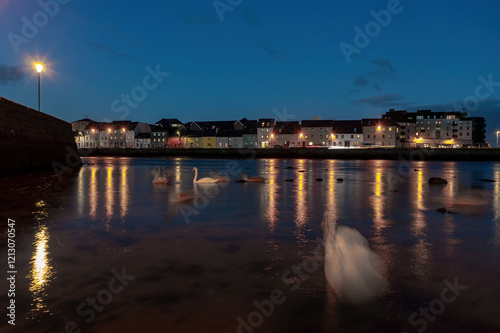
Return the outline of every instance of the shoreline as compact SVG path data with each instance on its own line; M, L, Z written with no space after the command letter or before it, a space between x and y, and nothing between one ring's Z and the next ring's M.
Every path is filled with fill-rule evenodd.
M259 149L219 148L215 149L194 148L190 149L163 149L107 148L95 149L85 148L77 150L82 157L94 157L98 156L117 157L163 157L170 158L185 157L215 159L241 159L264 158L307 159L335 159L368 160L381 159L385 160L436 161L500 161L500 148L452 148L416 149L396 148L326 149L302 148L276 149L277 148Z

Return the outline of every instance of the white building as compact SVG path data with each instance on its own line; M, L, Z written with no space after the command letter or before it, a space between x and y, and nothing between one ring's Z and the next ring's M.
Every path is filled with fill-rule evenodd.
M262 118L258 120L257 129L257 144L258 148L266 148L271 146L271 141L272 137L271 136L273 133L274 127L276 123L275 119L266 118Z
M401 131L401 127L396 121L387 119L362 119L362 123L363 145L375 146L382 147L393 148L397 148L401 147L401 142L400 137Z
M341 120L339 121L334 121L331 143L331 146L338 147L361 147L363 143L363 134L361 120Z
M301 142L303 147L308 146L328 146L332 139L333 124L334 124L333 120L322 120L317 117L312 120L302 120L302 131L303 137Z

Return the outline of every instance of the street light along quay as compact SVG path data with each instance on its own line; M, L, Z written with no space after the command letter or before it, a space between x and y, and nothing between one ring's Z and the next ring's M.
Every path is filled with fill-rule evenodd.
M497 131L496 134L497 138L496 139L497 142L496 143L497 149L499 144L498 142L498 139L500 131Z
M41 73L43 69L43 65L38 63L35 66L36 69L38 73L38 111L40 111L40 89Z

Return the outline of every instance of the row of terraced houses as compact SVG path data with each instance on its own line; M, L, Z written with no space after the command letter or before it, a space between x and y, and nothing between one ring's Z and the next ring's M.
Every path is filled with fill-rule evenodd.
M162 119L155 124L127 121L97 122L87 118L72 122L76 143L79 148L230 148L307 147L342 147L346 148L365 147L409 148L418 147L486 147L485 134L486 126L484 117L470 117L464 112L433 112L426 110L411 112L390 110L379 118L355 120L324 120L316 117L311 120L293 121L279 121L269 118L254 120L243 119L231 121L194 121L183 123L177 119Z

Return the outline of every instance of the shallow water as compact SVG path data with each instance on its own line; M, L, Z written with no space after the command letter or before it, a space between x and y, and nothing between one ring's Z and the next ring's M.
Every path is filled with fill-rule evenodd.
M65 325L87 332L415 332L424 329L428 332L497 332L500 328L500 291L497 285L500 275L500 163L478 162L414 162L410 164L394 161L283 160L277 159L250 160L85 158L87 165L72 174L65 173L61 183L53 173L4 179L0 196L2 220L16 219L16 327L8 326L6 316L0 324L1 332L65 332ZM386 284L381 292L360 303L347 302L325 279L323 220L326 213L331 223L356 229L380 259ZM191 168L199 167L200 177L207 177L212 170L229 172L231 183L193 187ZM153 185L152 169L157 166L170 168L173 179L173 186ZM237 183L236 171L267 178L266 183ZM179 194L193 190L196 197L181 204L175 202ZM428 185L429 177L442 177L448 179L448 185ZM6 226L2 224L1 252L7 253ZM442 291L455 281L464 288L455 292ZM129 278L120 285L115 277L124 271ZM6 255L1 255L0 267L7 267ZM434 308L427 314L419 312L430 304ZM7 294L2 293L1 304L8 304ZM95 311L87 304L97 297ZM484 182L479 179L491 179L497 182ZM444 207L447 213L436 212Z

